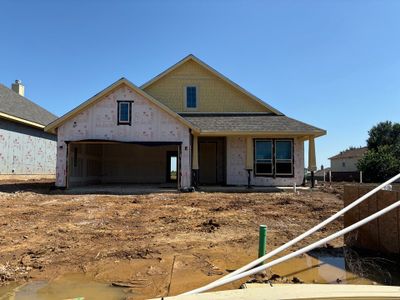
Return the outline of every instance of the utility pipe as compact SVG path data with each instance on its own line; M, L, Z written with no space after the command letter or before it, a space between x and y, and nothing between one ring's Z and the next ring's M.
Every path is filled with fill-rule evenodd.
M380 185L367 193L358 199L342 209L324 221L315 226L292 240L268 253L262 257L259 258L242 267L231 273L215 281L216 282L232 277L240 273L248 270L258 265L264 261L277 254L285 250L294 244L302 240L333 221L374 194L386 186L400 178L400 173ZM204 286L207 287L208 285Z
M266 253L267 232L267 226L265 225L260 225L259 228L259 246L258 257L261 257L265 255Z
M255 274L266 269L297 256L307 252L327 243L334 239L343 235L375 219L400 206L400 201L397 201L389 206L363 219L358 222L351 225L333 234L310 245L302 248L294 252L277 259L273 261L237 275L226 278L222 280L216 281L205 286L182 294L182 295L186 295L195 294L206 291L210 289L218 287L248 276Z

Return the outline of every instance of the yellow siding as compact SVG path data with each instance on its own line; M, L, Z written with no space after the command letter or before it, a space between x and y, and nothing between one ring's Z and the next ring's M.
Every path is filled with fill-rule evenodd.
M179 112L238 112L270 112L267 108L262 105L224 81L194 61L190 60L144 89L149 94L174 111ZM188 85L197 86L198 109L186 109L184 100L185 94L185 87Z

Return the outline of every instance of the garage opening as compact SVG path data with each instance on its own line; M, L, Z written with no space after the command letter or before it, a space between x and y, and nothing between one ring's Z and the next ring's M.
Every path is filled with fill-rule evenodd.
M98 184L129 184L152 185L160 187L178 187L180 178L180 158L179 154L181 142L117 142L95 141L80 141L68 143L68 168L67 175L69 187Z

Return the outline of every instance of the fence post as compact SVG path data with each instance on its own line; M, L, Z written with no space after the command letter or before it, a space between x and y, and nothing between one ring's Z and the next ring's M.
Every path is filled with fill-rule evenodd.
M260 225L259 228L259 246L258 257L261 257L265 255L266 253L267 232L267 228L266 225Z
M331 170L329 170L329 181L330 185L332 181L332 177Z
M326 181L326 173L324 169L323 176L323 180L325 184Z
M360 183L363 183L363 173L364 172L360 171Z
M295 181L293 184L293 193L296 193L297 192L297 188L296 183Z

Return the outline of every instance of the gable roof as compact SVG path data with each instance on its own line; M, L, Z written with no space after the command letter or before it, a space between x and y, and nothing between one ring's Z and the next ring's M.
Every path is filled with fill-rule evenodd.
M327 176L328 176L330 170L331 172L331 168L330 167L326 167L328 168L320 169L314 172L314 176L323 176L325 172L326 177Z
M367 147L359 147L361 148L356 148L350 149L343 151L336 155L329 158L330 159L335 159L354 158L360 158L365 154L368 149Z
M181 113L180 115L197 127L201 130L201 134L209 135L222 133L226 135L250 134L253 135L259 134L284 135L295 135L302 136L306 135L318 137L327 134L325 130L313 126L282 115L276 115L269 113Z
M269 105L237 84L222 74L217 71L213 68L192 54L190 54L177 63L172 66L139 87L143 90L145 89L171 72L190 60L195 62L200 65L219 78L228 84L241 92L246 95L254 101L260 104L269 110L278 115L284 115L280 111Z
M0 117L16 122L22 123L30 126L40 128L44 128L48 124L58 118L56 116L45 109L26 98L20 95L2 84L0 84Z
M141 89L125 78L123 77L92 97L64 115L46 126L44 129L46 132L50 132L55 133L57 128L70 119L78 114L82 111L93 105L104 96L122 85L126 85L133 90L170 115L182 123L195 131L199 131L194 125L183 118L174 112L166 106L158 101Z

